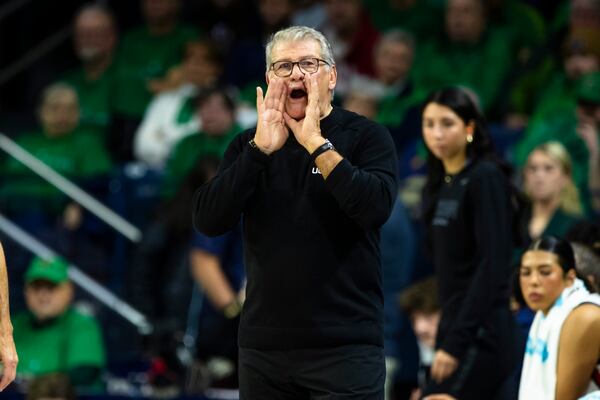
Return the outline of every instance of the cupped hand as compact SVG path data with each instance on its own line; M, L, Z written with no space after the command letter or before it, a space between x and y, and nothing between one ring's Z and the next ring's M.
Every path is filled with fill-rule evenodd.
M263 99L263 93L262 88L257 87L257 96L256 103L258 118L256 132L254 140L259 149L266 154L270 154L278 150L283 146L289 135L284 118L284 111L287 94L287 87L284 81L275 77L269 83L266 94Z

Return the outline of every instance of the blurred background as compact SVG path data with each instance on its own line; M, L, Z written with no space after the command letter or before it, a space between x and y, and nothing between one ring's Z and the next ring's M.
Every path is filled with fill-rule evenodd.
M383 238L386 309L386 355L399 361L390 380L390 398L405 399L418 384L419 349L413 328L398 304L398 297L412 284L432 275L432 268L422 249L422 229L419 212L426 153L421 137L421 104L431 90L452 84L468 88L488 119L497 152L514 167L514 180L531 201L531 212L523 224L532 239L545 234L569 236L600 253L598 218L600 210L600 0L178 0L82 1L4 0L0 6L0 237L7 257L15 338L21 360L18 379L6 396L26 396L101 398L235 398L235 339L238 313L225 314L222 302L205 281L207 261L215 261L225 274L231 290L243 301L243 270L239 231L214 241L193 231L190 218L193 191L212 176L232 137L255 124L255 86L265 87L264 45L272 33L291 25L307 25L322 31L332 44L339 74L334 103L388 126L396 147L400 182L398 213L388 224ZM537 205L550 205L550 214L534 220Z

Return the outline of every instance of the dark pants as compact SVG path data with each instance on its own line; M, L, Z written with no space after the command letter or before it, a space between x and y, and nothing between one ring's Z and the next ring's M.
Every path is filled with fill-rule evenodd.
M239 348L239 370L240 400L332 400L336 399L351 400L384 400L385 362L382 348L370 345L347 345L333 348L280 351L267 351Z

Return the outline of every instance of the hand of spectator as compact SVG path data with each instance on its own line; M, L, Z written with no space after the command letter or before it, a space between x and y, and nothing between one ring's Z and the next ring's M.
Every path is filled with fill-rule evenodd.
M3 328L0 334L0 362L2 363L3 367L2 377L0 381L0 391L2 391L16 378L16 370L18 362L18 358L12 332L12 324L8 327Z
M457 400L456 398L450 395L446 394L434 394L432 395L427 396L422 400Z
M577 133L585 143L590 155L590 158L595 159L600 155L600 148L598 144L598 138L599 132L596 126L592 123L582 122L578 124L576 129Z
M83 216L81 207L75 203L69 203L66 207L63 213L63 223L64 227L70 231L74 231L79 228L83 220Z
M458 360L454 357L445 351L440 349L436 351L433 362L431 368L431 375L432 379L438 383L443 381L455 371L458 365Z
M307 74L305 77L306 86L308 97L308 103L306 107L304 119L297 121L284 112L285 121L287 125L292 131L298 142L311 153L317 147L324 142L321 135L320 126L319 91L316 74Z
M285 125L284 114L285 103L287 95L287 87L282 79L274 77L270 81L264 99L262 88L257 87L257 97L256 104L258 116L257 126L254 141L260 150L266 154L270 154L280 149L288 138L289 133Z

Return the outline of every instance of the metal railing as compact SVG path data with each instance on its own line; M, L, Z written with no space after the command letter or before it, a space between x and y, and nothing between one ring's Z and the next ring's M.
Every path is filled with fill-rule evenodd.
M5 135L0 132L0 148L54 186L63 192L133 242L140 242L142 234L140 230L67 179L45 164ZM144 315L89 277L76 266L71 264L69 268L69 275L74 283L89 293L95 298L137 327L140 334L148 334L152 332L153 328ZM22 246L43 259L50 259L57 256L55 252L0 214L0 229Z
M75 201L133 242L140 242L142 234L140 230L90 195L68 180L31 154L5 135L0 132L0 148L19 161L54 186L66 194Z
M127 303L96 282L84 273L80 268L73 264L69 264L68 273L71 280L78 286L86 291L99 301L137 327L140 334L150 334L154 329L145 316ZM35 238L7 219L4 215L0 214L0 230L2 231L16 242L37 256L45 260L50 260L58 256L56 253Z

